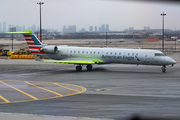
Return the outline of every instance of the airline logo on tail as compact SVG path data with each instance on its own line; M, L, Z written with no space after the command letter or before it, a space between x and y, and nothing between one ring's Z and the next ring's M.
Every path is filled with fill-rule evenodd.
M39 50L44 47L42 45L42 44L35 35L31 34L33 35L29 35L23 34L28 45L31 53L40 54L46 54L43 52Z
M24 35L26 41L28 45L42 45L39 40L34 36L36 35Z
M29 47L31 53L42 54L46 54L44 52L40 51L38 51L42 48L43 48L42 44L35 35L24 35L26 41Z

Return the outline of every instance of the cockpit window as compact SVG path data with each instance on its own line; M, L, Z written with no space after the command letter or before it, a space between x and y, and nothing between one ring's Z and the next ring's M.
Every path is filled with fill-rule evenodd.
M155 56L167 56L163 53L155 53Z

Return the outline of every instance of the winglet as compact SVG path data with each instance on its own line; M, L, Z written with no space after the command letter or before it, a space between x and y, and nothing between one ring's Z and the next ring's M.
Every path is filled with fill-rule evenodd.
M32 30L22 30L24 31L16 32L4 32L7 34L32 34Z

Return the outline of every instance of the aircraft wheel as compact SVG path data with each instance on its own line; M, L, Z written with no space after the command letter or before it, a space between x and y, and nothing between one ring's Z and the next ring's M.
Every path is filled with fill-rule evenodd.
M81 71L82 70L82 66L76 66L76 71Z
M91 71L92 69L92 65L90 64L89 63L86 67L88 71Z
M162 72L166 72L166 66L164 66L160 69L162 69Z
M166 69L164 68L163 67L162 72L166 72Z

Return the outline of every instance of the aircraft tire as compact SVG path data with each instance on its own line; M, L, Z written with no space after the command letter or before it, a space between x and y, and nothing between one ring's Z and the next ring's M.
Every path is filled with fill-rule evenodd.
M164 68L163 67L162 72L166 72L166 69Z
M166 72L166 66L164 66L160 69L162 69L162 72Z
M86 67L88 71L91 71L92 69L92 65L90 64L89 63Z
M76 66L76 71L81 71L82 70L82 66Z

